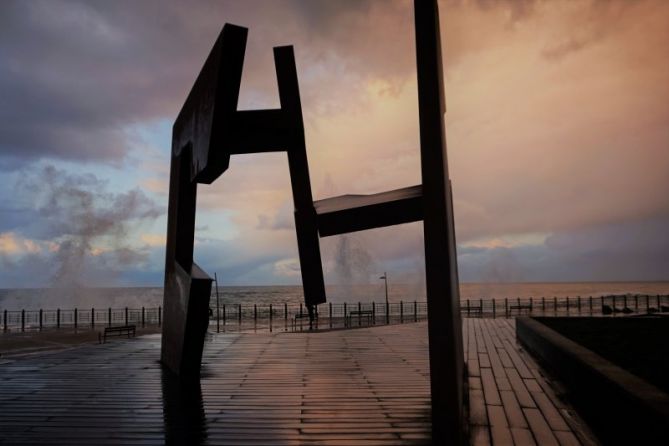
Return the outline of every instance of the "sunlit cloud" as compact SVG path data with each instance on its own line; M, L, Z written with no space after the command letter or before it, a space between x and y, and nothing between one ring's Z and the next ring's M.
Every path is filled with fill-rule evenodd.
M140 238L142 242L149 246L154 247L164 247L166 243L166 234L160 234L144 233L146 234L141 234Z

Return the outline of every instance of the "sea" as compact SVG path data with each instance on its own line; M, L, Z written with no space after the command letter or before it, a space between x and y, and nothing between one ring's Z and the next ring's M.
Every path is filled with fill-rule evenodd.
M163 298L163 287L123 287L121 288L40 288L0 289L0 310L18 310L92 308L149 308L161 306ZM526 282L524 283L461 283L460 288L461 300L471 299L549 297L565 297L637 294L644 295L669 295L669 282L568 282L550 283ZM300 304L303 300L302 286L224 286L212 289L212 297L216 297L217 292L221 304ZM385 284L381 283L372 285L338 286L326 286L327 300L334 303L385 302ZM390 302L409 301L425 301L425 289L419 285L388 282L388 297Z

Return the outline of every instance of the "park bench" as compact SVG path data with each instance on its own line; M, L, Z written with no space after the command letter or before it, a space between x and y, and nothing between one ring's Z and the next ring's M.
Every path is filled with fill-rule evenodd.
M131 335L134 337L136 333L136 325L125 325L127 326L122 326L106 327L103 333L99 333L99 339L100 343L105 343L107 337L127 335L129 339Z
M482 306L469 306L465 307L468 316L471 314L475 314L482 315L483 311Z
M509 308L511 310L532 310L532 305L528 304L518 304L516 305L510 305Z
M294 331L297 327L298 320L300 320L300 327L301 325L301 319L305 319L311 323L308 312L304 313L297 313L294 315L293 324ZM314 320L317 324L318 320L318 312L315 312L314 316Z
M360 320L364 315L367 319L368 325L370 324L373 319L375 313L371 310L355 310L349 312L346 319L346 326L352 326L352 320L354 316L357 316Z

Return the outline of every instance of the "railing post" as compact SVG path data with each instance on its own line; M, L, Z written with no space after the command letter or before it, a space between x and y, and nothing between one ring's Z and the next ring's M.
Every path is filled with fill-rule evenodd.
M224 303L222 307L223 313L223 324L225 327L226 323L226 306Z
M466 302L467 302L467 314L469 318L470 315L470 299L468 298Z
M358 314L359 324L357 325L361 326L361 311L362 311L361 307L361 303L359 300L358 305Z
M506 298L504 299L505 305L505 312L507 319L509 315L508 301L508 298Z
M303 305L301 302L299 308L299 314L301 318L303 314Z
M332 320L333 316L333 312L332 303L330 302L328 303L329 311L329 325L331 329L333 324Z
M416 322L418 321L417 314L417 302L418 301L414 300L414 322Z
M389 304L387 300L385 305L386 319L386 323L387 325L390 324Z
M25 311L26 310L22 309L21 314L21 330L22 332L25 331Z
M400 304L400 323L403 323L403 316L404 312L403 307L403 302L401 299Z
M284 303L284 318L286 322L288 317L287 303Z
M95 326L95 310L93 307L91 310L91 328L94 328Z
M220 301L218 297L217 297L216 316L216 332L219 333L220 333Z
M558 303L557 300L557 296L554 296L554 314L557 315L557 307Z
M635 310L637 313L639 309L638 300L638 296L639 298L638 294L635 294Z
M569 300L569 296L567 296L566 299L566 309L567 315L569 315L570 305Z
M600 304L601 302L600 308L603 313L604 300L604 296L602 296L604 295L600 296Z
M546 313L545 312L545 296L542 296L542 312Z
M492 300L492 304L493 318L496 318L496 302L494 298Z
M481 297L479 300L480 314L481 319L483 316L483 300Z
M650 309L649 302L649 295L644 296L646 297L646 310L648 313Z
M60 329L60 323L61 317L60 319L61 312L59 307L57 310L57 329Z
M257 322L257 304L254 304L254 322Z
M7 323L8 321L7 316L7 312L6 308L3 312L3 331L6 332L7 332L8 328Z
M238 322L241 327L242 319L242 305L240 304L238 304Z
M590 314L592 317L593 311L593 300L592 296L589 296L589 308Z
M110 307L108 309L108 326L111 327L112 323L112 311Z
M628 305L627 300L627 294L625 294L624 297L624 308L627 308Z
M533 309L533 297L530 297L530 313L532 313Z
M270 333L272 330L273 310L271 302L269 305L269 325Z
M141 324L143 328L145 325L145 307L142 307L141 312Z
M39 311L39 326L40 332L43 328L43 311L41 308Z
M577 296L578 313L580 314L581 312L581 296Z
M74 328L77 329L78 327L78 311L76 307L74 310Z
M376 321L375 319L376 315L375 312L376 314L375 302L372 302L372 322L375 326Z
M127 326L129 321L128 312L128 307L125 307L125 325Z
M161 326L162 316L162 309L160 305L158 308L158 323L159 327Z
M657 298L657 308L659 312L661 308L661 306L660 295L658 293Z

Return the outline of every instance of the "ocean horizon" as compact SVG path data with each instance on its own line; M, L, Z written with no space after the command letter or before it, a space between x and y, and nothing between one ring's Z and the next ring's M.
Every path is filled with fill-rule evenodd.
M79 287L75 288L22 288L0 289L0 309L10 311L24 309L120 308L158 307L162 305L163 287ZM669 295L669 281L651 282L517 282L495 283L460 283L460 299L486 299L594 296L635 294L644 295ZM302 285L253 285L249 286L218 286L220 304L298 304L303 302ZM385 302L385 288L382 282L378 284L349 285L331 285L326 287L328 301L333 303L352 302ZM425 301L424 287L419 284L388 283L388 297L390 302L409 301ZM212 286L212 297L216 298L216 288Z

